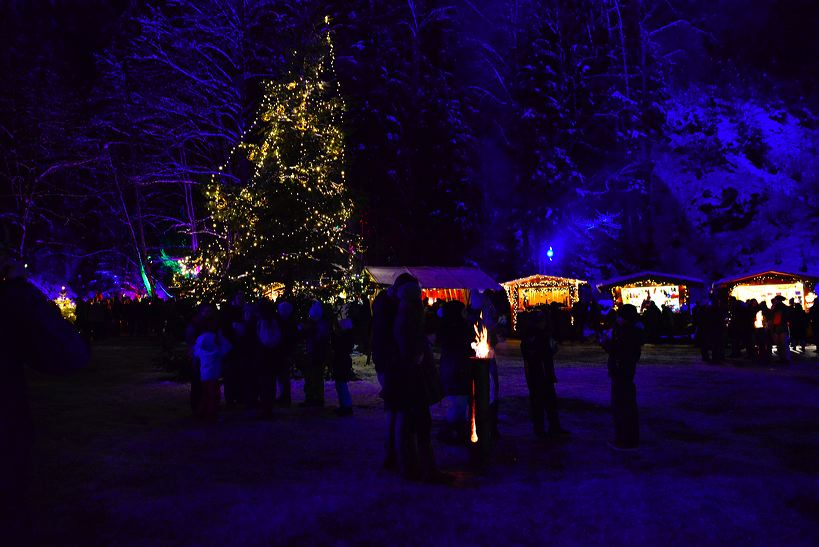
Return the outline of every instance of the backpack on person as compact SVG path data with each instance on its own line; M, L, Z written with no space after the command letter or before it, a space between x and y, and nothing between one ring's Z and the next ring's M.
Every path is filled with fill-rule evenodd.
M274 348L280 344L282 337L281 330L277 321L275 318L259 319L257 329L258 339L261 345L267 348Z

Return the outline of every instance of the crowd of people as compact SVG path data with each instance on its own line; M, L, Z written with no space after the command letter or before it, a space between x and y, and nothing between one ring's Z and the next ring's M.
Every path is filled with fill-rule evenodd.
M770 307L766 301L749 300L744 302L732 296L726 302L715 297L709 302L694 308L693 316L696 332L695 341L700 348L703 361L719 363L725 359L727 348L731 358L745 357L761 364L771 363L774 350L779 363L790 364L792 349L805 354L809 334L812 330L814 341L819 349L819 307L815 304L806 311L800 303L782 296L773 297Z
M261 419L272 419L276 408L292 406L291 373L300 370L304 381L304 407L324 407L326 372L332 377L338 397L338 416L353 416L353 402L348 383L355 379L352 356L355 349L371 356L381 389L386 421L384 467L408 479L447 484L454 479L437 468L433 450L431 405L446 399L446 416L437 438L442 442L467 445L474 439L474 343L477 330L486 329L489 346L493 349L509 328L492 292L473 291L469 302L426 302L417 279L404 273L376 296L371 306L362 301L335 308L318 301L261 300L248 304L239 293L229 304L192 307L185 301L138 300L99 298L77 305L77 326L89 341L120 335L162 335L186 340L191 377L191 410L203 422L217 422L223 397L225 406L248 409ZM639 447L639 421L634 378L644 342L656 340L659 333L675 329L668 310L649 303L638 310L634 305L622 305L604 314L595 301L583 301L568 309L558 304L537 306L518 313L517 325L534 435L555 443L571 436L561 425L556 385L555 358L562 340L595 338L608 354L615 450L631 450ZM690 318L704 362L720 362L726 357L746 357L768 364L774 348L781 363L791 362L791 350L805 352L809 334L819 332L819 305L805 311L800 303L777 296L769 308L766 302L712 299L691 309ZM48 371L60 360L67 368L78 368L88 360L87 348L63 320L54 325L57 310L22 279L8 277L0 287L0 298L25 311L32 320L7 324L3 330L13 351L4 361L8 378L21 378L23 362ZM488 359L488 438L499 438L500 381L494 353ZM18 463L26 459L30 445L30 426L14 419L2 426L9 447L19 447ZM21 484L6 474L2 478L7 497L2 499L4 508L19 500ZM69 348L70 359L57 359L35 340L62 337L51 349ZM6 403L22 408L25 400L5 397ZM22 378L12 394L25 394ZM440 352L437 365L433 347Z
M230 407L242 406L257 413L259 419L273 418L275 407L291 407L291 373L298 361L304 380L305 401L300 404L304 407L324 407L325 369L329 366L341 406L335 411L341 416L351 416L353 411L348 382L354 379L351 355L359 339L357 324L364 322L366 331L366 314L355 313L367 306L347 306L341 316L334 313L331 307L316 301L311 302L303 320L298 320L295 305L285 299L275 302L265 299L246 304L238 293L230 304L219 309L211 304L200 304L185 330L184 337L188 348L191 365L191 407L195 415L205 421L217 421L220 395L218 380L223 379L225 404Z
M340 311L318 301L294 304L286 300L245 303L240 294L226 306L199 305L184 331L191 364L191 409L202 421L217 421L223 384L226 406L251 408L260 419L272 418L275 408L291 406L291 371L300 370L304 380L304 407L324 407L324 377L329 370L338 396L338 416L351 416L354 408L348 382L355 379L351 356L355 348L370 355L382 390L386 416L385 467L411 479L433 481L450 480L436 469L432 446L431 405L445 398L447 412L437 439L445 443L468 444L470 434L473 343L476 325L487 329L490 346L509 333L493 292L474 291L468 304L457 301L427 302L416 279L406 273L375 297L371 307L361 302ZM781 362L790 360L790 347L805 347L811 321L816 324L816 306L808 313L778 296L771 307L754 301L742 302L732 297L722 306L719 299L692 308L692 313L676 313L650 302L640 308L625 304L604 314L595 301L581 302L569 309L554 303L520 311L516 321L529 397L533 433L540 438L561 441L571 434L560 425L554 361L560 342L595 337L609 355L608 364L615 429L614 449L633 449L639 445L638 414L634 378L643 342L656 341L661 334L675 331L679 315L692 325L705 362L720 362L729 348L733 358L743 354L767 363L775 346ZM99 300L89 304L78 320L94 340L113 335L176 331L184 303L111 301ZM497 418L500 388L496 359L491 358L489 376L489 423L493 439L500 436ZM437 366L432 347L441 353Z

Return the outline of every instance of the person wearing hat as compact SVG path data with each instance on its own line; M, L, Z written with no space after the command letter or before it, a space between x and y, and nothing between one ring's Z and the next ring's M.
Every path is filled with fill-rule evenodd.
M625 304L618 310L616 320L610 335L602 343L609 355L608 362L608 374L612 381L611 396L612 411L615 429L615 440L609 445L616 450L633 450L639 447L639 421L634 377L636 372L636 365L640 358L644 335L644 329L635 305Z

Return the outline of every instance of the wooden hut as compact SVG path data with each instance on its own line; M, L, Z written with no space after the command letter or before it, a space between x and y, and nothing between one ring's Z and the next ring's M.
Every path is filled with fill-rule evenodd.
M392 285L397 277L403 273L408 273L414 276L420 282L423 297L434 301L439 299L444 301L457 300L468 304L472 290L500 290L501 286L488 275L478 268L470 267L391 267L365 266L365 270L374 284L382 287Z
M603 293L609 292L615 305L633 304L640 310L644 302L651 300L659 307L666 305L676 312L686 308L691 300L691 288L702 289L705 285L703 280L686 276L648 271L644 271L603 281L597 284L597 288Z
M511 309L512 328L515 328L518 313L534 306L556 302L570 308L580 299L580 286L589 282L577 279L537 274L531 276L501 283L507 294Z
M793 298L795 303L807 310L819 279L819 275L803 273L791 273L768 270L762 272L725 278L715 282L712 287L725 297L733 296L742 301L754 299L760 302L767 301L770 307L775 296L783 296L788 302Z

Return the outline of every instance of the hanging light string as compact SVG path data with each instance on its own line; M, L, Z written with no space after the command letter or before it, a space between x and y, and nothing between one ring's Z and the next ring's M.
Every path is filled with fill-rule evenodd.
M324 288L308 281L293 282L295 290L338 289L339 294L345 294L343 284L363 286L363 276L351 275L355 254L362 251L361 241L347 230L355 208L345 185L343 119L344 105L339 81L335 74L335 48L329 27L330 18L325 16L323 35L325 50L312 65L308 54L302 75L290 76L287 80L267 82L258 115L242 134L241 141L231 148L227 160L211 178L205 192L211 211L210 225L215 236L212 246L197 259L203 273L197 282L204 293L218 294L224 283L237 281L252 293L260 294L275 281L280 268L318 265L331 271L321 277ZM239 158L251 162L252 173L245 184L237 185L229 167ZM256 143L249 137L260 133L264 135Z

